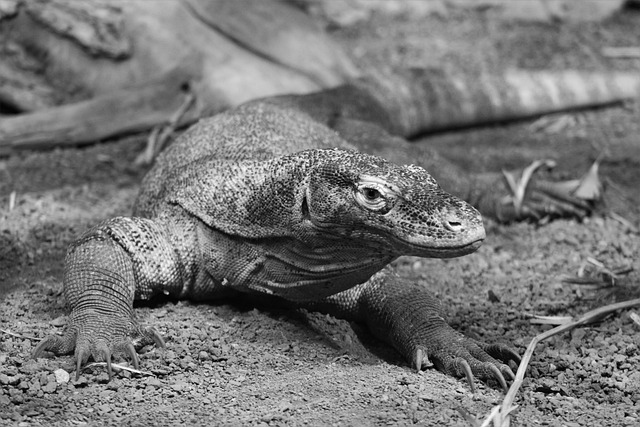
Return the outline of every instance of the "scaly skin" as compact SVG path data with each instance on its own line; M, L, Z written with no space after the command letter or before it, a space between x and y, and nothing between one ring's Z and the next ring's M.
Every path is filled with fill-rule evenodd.
M298 306L313 308L367 324L375 335L390 343L418 369L428 357L445 373L466 377L473 388L472 376L498 381L504 389L513 372L504 362L520 358L505 346L490 346L472 341L451 329L444 320L438 300L423 285L400 280L387 265L399 256L456 257L476 251L485 236L480 214L471 205L443 191L425 169L417 166L398 166L379 157L354 151L345 138L355 142L365 121L379 140L393 140L384 129L364 120L377 107L360 87L344 104L334 91L320 96L322 102L308 103L313 97L292 97L255 101L196 124L161 155L144 181L132 217L111 218L88 231L70 247L65 263L64 294L72 313L64 336L48 336L34 350L35 358L50 350L56 354L75 352L78 369L91 357L106 361L110 375L112 355L127 354L138 365L134 345L164 344L155 330L139 326L132 309L134 299L148 299L160 294L201 301L225 295L268 294L287 300ZM326 121L307 105L339 107L340 117L330 114Z

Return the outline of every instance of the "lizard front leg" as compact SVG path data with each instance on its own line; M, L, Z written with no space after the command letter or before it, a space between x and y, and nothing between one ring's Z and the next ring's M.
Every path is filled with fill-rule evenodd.
M133 299L147 299L160 291L173 295L181 293L182 276L178 257L160 227L150 220L139 218L118 217L104 222L86 232L69 248L65 261L64 285L63 294L71 311L66 329L62 336L52 335L40 342L33 352L33 357L40 357L46 350L58 355L74 352L77 366L76 379L79 375L80 369L91 355L95 361L106 361L110 379L112 375L111 364L112 355L127 354L132 360L134 367L138 368L138 357L134 347L154 343L161 347L165 346L163 340L155 329L142 327L135 318L133 310Z
M521 358L512 348L502 344L486 344L466 337L449 326L445 320L440 302L437 297L420 285L400 278L388 268L374 276L367 282L313 304L310 308L325 312L344 318L365 323L374 335L393 346L417 369L421 369L425 361L430 360L440 370L450 375L466 378L472 390L475 390L473 376L483 380L496 380L506 392L507 382L516 378L507 363L512 360L519 364Z

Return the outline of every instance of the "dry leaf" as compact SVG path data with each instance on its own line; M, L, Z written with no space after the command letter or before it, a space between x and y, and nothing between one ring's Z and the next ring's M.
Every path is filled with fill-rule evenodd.
M602 185L598 173L600 159L597 159L592 165L585 175L581 178L580 183L573 194L573 196L583 200L599 200L602 195Z

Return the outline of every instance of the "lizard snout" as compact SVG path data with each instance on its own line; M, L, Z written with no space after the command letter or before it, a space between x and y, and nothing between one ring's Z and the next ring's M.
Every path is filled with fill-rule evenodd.
M450 242L454 240L459 244L464 245L477 243L485 239L486 235L481 218L479 214L473 215L474 212L469 212L464 211L460 212L448 212L441 216L440 223L442 228L452 235Z

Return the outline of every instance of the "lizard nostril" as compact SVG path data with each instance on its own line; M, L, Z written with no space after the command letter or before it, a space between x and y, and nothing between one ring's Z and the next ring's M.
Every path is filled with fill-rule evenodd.
M443 222L443 226L448 230L454 232L459 232L464 230L464 226L463 226L462 222L459 221L454 219L452 220L446 220L446 218Z

